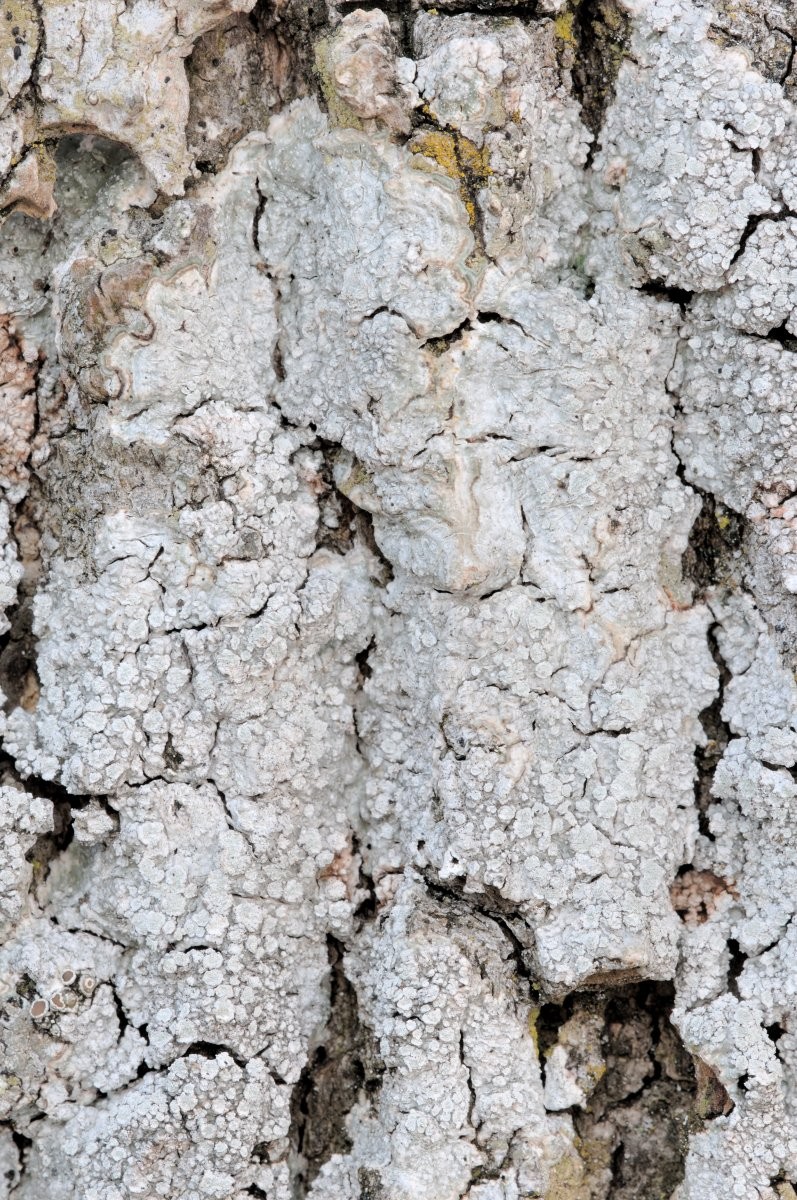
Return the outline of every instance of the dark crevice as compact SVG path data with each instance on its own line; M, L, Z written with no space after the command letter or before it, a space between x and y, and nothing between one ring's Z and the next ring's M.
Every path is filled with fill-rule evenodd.
M277 382L280 383L284 382L286 378L286 373L283 354L279 334L275 340L272 358L272 364ZM285 420L284 416L280 410L281 415L283 420Z
M73 796L60 784L54 781L31 776L21 776L10 756L0 750L0 782L22 787L27 794L51 801L53 811L53 829L38 836L26 855L26 860L33 865L32 887L34 891L44 882L49 874L51 863L70 846L74 838L74 812L83 809L93 802L101 805L108 814L118 822L118 813L111 805L105 796Z
M39 835L25 856L27 862L31 863L33 868L32 886L34 891L46 880L49 874L51 863L62 854L72 842L74 837L74 809L85 807L90 801L86 798L74 798L61 786L52 782L29 778L24 781L25 790L30 793L51 801L53 808L53 829ZM0 755L0 759L5 759L5 755Z
M147 1066L144 1062L140 1063L137 1072L137 1079L150 1074L157 1074L169 1069L175 1062L190 1056L195 1056L207 1059L215 1059L222 1055L228 1055L239 1069L244 1070L253 1058L260 1058L264 1052L262 1050L248 1058L242 1055L226 1044L213 1043L206 1041L198 1041L191 1044L176 1058L165 1064L153 1066ZM264 1062L264 1064L273 1082L279 1086L286 1086L286 1080ZM149 1045L146 1024L139 1027L139 1031Z
M123 1005L116 986L111 982L111 987L119 1028L119 1041L121 1041L130 1024L128 1017Z
M358 864L357 891L365 896L354 911L354 916L358 930L376 915L378 903L374 879L366 868L364 849L371 849L369 844L363 848L356 832L352 831L352 854ZM373 635L367 646L354 657L358 668L358 676L352 710L352 718L354 727L357 753L365 759L359 728L359 705L365 683L372 675L372 668L369 661L371 654L376 650L376 642Z
M22 1157L33 1144L31 1139L14 1128L11 1128L12 1138Z
M515 320L491 311L478 311L474 318L466 318L457 327L445 334L422 342L420 348L425 349L436 355L442 355L463 340L466 334L477 329L480 325L493 323L505 326L513 326L525 334L522 326Z
M700 1127L698 1087L695 1065L670 1020L675 993L672 983L647 981L590 993L574 992L560 1004L544 1004L537 1014L536 1027L542 1070L557 1043L565 1049L569 1070L573 1071L585 1096L584 1105L569 1108L587 1174L602 1182L599 1194L615 1200L650 1200L671 1195L683 1178L689 1132Z
M689 290L669 285L661 279L652 279L641 285L639 289L642 293L666 300L678 306L683 315L693 301L695 293Z
M793 1177L791 1178L780 1172L778 1175L770 1180L770 1186L774 1188L779 1196L784 1200L792 1200L795 1194L795 1187L797 1187L797 1178Z
M227 1055L241 1068L246 1068L247 1060L227 1045L214 1043L206 1041L196 1041L188 1046L181 1056L183 1058L191 1055L214 1059L223 1054Z
M514 0L448 0L441 15L459 15L464 14L482 17L512 18L524 21L531 21L539 19L547 14L541 12L538 4L518 2ZM417 5L422 10L440 11L432 0Z
M352 852L359 859L358 876L358 890L365 893L365 897L356 908L354 916L360 927L374 917L378 908L377 897L373 877L366 871L361 848L357 834L352 834Z
M423 876L425 885L432 896L444 902L455 901L463 904L477 912L494 919L498 917L516 917L516 905L502 896L499 890L485 884L479 892L465 892L465 876L450 878L441 880L429 870Z
M9 1131L17 1153L18 1169L10 1168L5 1172L5 1179L7 1186L6 1195L11 1195L25 1173L33 1140L29 1137L23 1134L12 1125L10 1121L0 1121L0 1127Z
M334 457L339 448L332 443L320 442L324 457L321 472L321 483L324 489L321 499L321 510L319 527L317 537L317 547L330 549L340 554L346 554L352 546L358 533L362 532L360 514L364 512L356 506L337 486L334 479Z
M761 758L760 761L762 766L771 771L787 771L792 778L797 782L797 765L793 765L789 767L783 764L771 762Z
M630 41L631 24L629 15L618 0L579 0L572 9L573 19L572 34L574 45L572 52L567 48L571 61L564 64L570 68L573 93L581 108L582 121L594 137L588 152L586 166L590 166L600 145L600 136L606 112L614 97L616 80Z
M18 506L13 520L12 533L23 572L17 591L17 604L7 615L11 626L0 639L0 689L6 696L5 710L8 714L17 706L33 712L38 701L40 686L36 667L37 649L37 638L33 631L33 606L39 579L39 533L34 516L34 503L31 495ZM37 435L34 427L31 441ZM31 486L31 494L35 488L35 481Z
M724 505L711 494L685 478L682 463L678 469L679 478L702 499L701 509L691 528L688 543L681 562L682 576L693 585L694 601L704 601L712 589L730 584L738 570L738 557L743 545L747 523L745 517Z
M672 452L677 464L676 473L680 481L702 499L701 508L690 530L687 546L681 561L681 575L692 586L692 603L705 602L712 591L733 586L747 529L747 519L686 478L685 466L677 454L673 427ZM718 696L698 715L706 738L704 745L695 747L695 801L697 809L699 833L710 841L716 840L710 830L708 812L713 801L712 788L716 769L732 736L730 729L722 716L725 689L732 676L721 655L714 624L707 633L708 645L718 671L719 679ZM676 415L681 411L678 399L673 397Z
M267 204L267 197L260 187L260 181L259 178L255 180L258 198L258 201L255 207L253 218L252 233L252 240L256 251L260 255L259 225ZM281 373L276 371L278 378L284 379L284 368Z
M361 688L364 681L370 678L372 674L372 669L369 664L369 656L375 648L375 640L373 636L366 647L355 656L355 662L357 663Z
M110 808L106 797L73 796L57 781L44 779L38 776L25 775L18 771L15 763L11 756L4 751L0 750L0 782L4 777L10 782L20 783L26 791L36 796L48 799L55 803L65 802L78 809L85 807L92 800L103 802Z
M459 1045L459 1056L461 1064L465 1070L466 1076L466 1082L469 1094L469 1101L467 1119L468 1124L475 1129L479 1129L474 1120L474 1112L477 1099L470 1068L466 1060L464 1042L464 1032L460 1030Z
M374 11L383 11L388 18L401 54L406 57L414 57L413 30L417 7L413 0L385 0L381 2L373 0L345 0L337 6L341 16L345 16L357 10Z
M705 744L695 746L695 802L697 807L699 832L710 841L716 840L710 829L708 812L715 801L712 791L716 769L733 735L729 725L722 715L725 690L731 679L731 674L720 652L716 634L716 626L712 626L707 633L708 645L719 674L719 689L717 697L698 715L705 737Z
M368 659L377 646L373 634L367 646L354 657L357 668L357 678L355 686L355 693L352 700L351 715L355 738L355 750L360 757L367 765L367 758L360 735L360 704L365 684L372 675L372 668ZM354 854L360 854L360 886L366 886L371 894L375 896L373 881L370 877L365 875L359 841L357 834L352 832L352 849ZM358 910L363 909L361 904ZM365 920L365 911L362 915Z
M784 85L789 77L791 76L794 65L795 49L797 46L797 42L793 36L784 30L779 30L789 41L790 47L786 63L779 79L779 84Z
M463 905L478 915L489 918L498 928L508 943L518 976L528 997L537 991L537 984L533 966L533 952L520 938L512 925L518 924L516 906L502 896L498 890L485 884L479 892L465 892L465 877L442 881L429 870L422 872L425 885L431 896L448 906L453 902ZM521 932L528 934L529 930L520 922Z
M443 9L431 0L360 0L345 0L337 6L342 17L356 10L381 11L387 15L402 54L409 57L414 57L413 28L416 13L428 11L441 16L465 15L479 17L511 18L526 22L535 21L547 15L541 11L537 3L520 0L448 0Z
M618 1187L622 1186L623 1180L625 1157L625 1149L624 1142L620 1141L614 1148L611 1157L611 1176L612 1182L607 1196L607 1200L614 1193L616 1196Z
M738 982L748 958L747 954L742 951L737 940L729 938L728 945L729 959L727 981L727 991L736 998L740 998Z
M73 934L85 934L91 937L97 938L119 948L124 951L126 951L132 948L131 944L119 941L105 934L87 926L70 926L62 925L57 916L51 913L49 916L51 923L68 933Z
M442 355L463 339L466 334L472 330L473 326L471 319L467 317L454 329L447 333L434 338L429 338L421 344L421 349L426 349L436 355Z
M768 340L779 344L785 349L792 352L797 351L797 337L787 329L787 324L789 318L780 325L772 329L766 334L747 334L760 340Z
M732 266L741 256L744 252L751 236L763 222L781 222L796 215L792 210L785 206L775 211L769 211L762 213L754 213L749 216L738 245L728 266Z
M46 48L46 29L41 0L35 0L33 7L38 33L38 42L31 66L30 85L35 93L39 94L40 84L40 71Z
M344 946L330 934L328 938L330 1005L326 1025L315 1040L306 1065L291 1094L290 1158L293 1200L305 1197L324 1163L334 1154L345 1154L352 1148L346 1126L346 1118L357 1100L372 1096L380 1090L383 1071L372 1033L360 1020L356 992L344 971Z
M337 444L318 437L315 447L324 455L320 475L321 501L321 519L317 535L317 548L328 548L344 555L356 542L366 546L377 561L376 581L384 588L394 577L392 565L379 548L374 533L372 515L356 504L338 488L334 478L334 461L341 448Z

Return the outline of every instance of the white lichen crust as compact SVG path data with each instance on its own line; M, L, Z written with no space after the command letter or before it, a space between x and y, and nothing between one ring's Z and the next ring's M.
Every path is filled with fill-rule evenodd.
M241 0L9 0L0 10L0 684L5 691L0 768L0 1200L245 1200L601 1200L651 1197L630 1149L637 1110L666 1138L668 1113L633 1108L650 1083L681 1089L677 1034L653 1008L673 980L673 1022L688 1053L696 1106L654 1194L680 1200L784 1200L797 1180L797 701L796 130L790 75L795 45L778 2L715 10L689 0L602 0L597 5L453 3L370 6ZM629 1067L613 1049L629 995L642 1015L628 1022ZM613 1152L604 1104L620 1113L629 1148ZM632 1047L656 1023L655 1063Z

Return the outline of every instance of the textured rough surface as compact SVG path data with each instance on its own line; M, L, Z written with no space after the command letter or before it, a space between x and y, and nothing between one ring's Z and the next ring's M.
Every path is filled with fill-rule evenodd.
M9 0L0 11L0 760L0 1200L246 1200L784 1200L797 1188L797 608L797 299L797 122L791 73L797 30L788 4L703 5L690 0L356 4L293 0Z

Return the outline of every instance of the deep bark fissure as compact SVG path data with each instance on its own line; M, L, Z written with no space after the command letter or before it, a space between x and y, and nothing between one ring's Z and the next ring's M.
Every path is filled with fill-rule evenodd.
M582 119L593 138L587 154L586 168L589 168L600 146L600 136L606 113L614 97L616 80L623 59L628 51L631 27L630 14L615 0L577 0L572 10L573 61L570 67L573 92L581 107Z
M431 896L449 907L460 906L490 920L500 932L507 943L516 969L519 983L526 998L532 997L539 992L539 981L535 975L533 963L533 937L531 931L517 915L516 906L504 898L497 889L486 886L477 891L465 891L465 880L453 879L440 880L433 871L427 869L423 874L424 883ZM522 940L525 935L528 945Z
M736 250L730 262L731 267L742 256L751 237L764 222L770 222L777 223L782 222L797 215L785 205L773 211L766 211L762 213L753 213L748 218L745 228L742 233Z
M330 934L327 940L330 967L329 980L329 1011L326 1024L314 1040L306 1065L291 1094L290 1158L293 1196L298 1200L305 1197L324 1163L334 1154L344 1154L351 1149L351 1140L346 1127L346 1118L358 1100L372 1098L379 1090L383 1069L370 1031L360 1020L356 989L346 976L344 966L345 947Z
M701 1124L697 1115L697 1084L693 1062L670 1019L674 995L671 983L644 982L587 993L573 992L560 1004L544 1004L537 1017L536 1026L542 1069L557 1043L565 1046L570 1060L588 1093L585 1105L570 1109L581 1144L586 1174L609 1200L646 1200L669 1195L683 1177L688 1132Z
M716 800L712 791L715 772L733 735L728 722L723 718L724 693L731 678L731 674L720 652L715 629L713 626L708 633L708 643L719 674L719 691L715 700L698 715L707 741L704 745L696 747L695 756L696 766L695 797L698 813L699 831L710 841L716 840L710 830L708 815L709 809Z

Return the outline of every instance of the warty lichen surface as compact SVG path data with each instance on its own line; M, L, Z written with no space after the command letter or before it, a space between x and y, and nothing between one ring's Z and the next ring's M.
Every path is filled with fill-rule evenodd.
M793 419L797 186L790 17L778 2L711 7L688 0L375 5L129 0L9 0L0 9L0 683L6 696L0 765L0 1200L246 1200L716 1200L784 1200L797 1186L796 812L797 796L797 450ZM598 79L589 47L598 24L613 48Z

